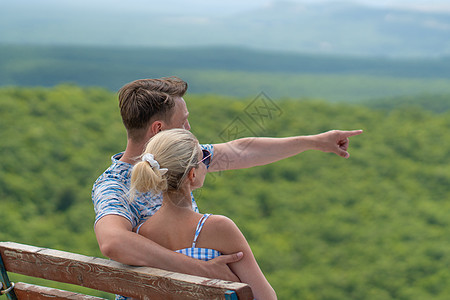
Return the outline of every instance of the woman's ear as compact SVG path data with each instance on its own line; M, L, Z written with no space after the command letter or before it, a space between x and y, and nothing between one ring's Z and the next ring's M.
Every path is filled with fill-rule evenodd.
M196 177L196 169L194 168L190 168L192 169L188 172L187 176L188 174L187 178L188 178L190 182L194 182Z

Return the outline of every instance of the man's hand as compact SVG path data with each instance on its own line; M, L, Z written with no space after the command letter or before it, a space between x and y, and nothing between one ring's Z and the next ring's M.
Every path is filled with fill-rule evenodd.
M215 278L224 280L236 282L240 282L240 280L231 270L227 265L231 263L237 262L242 259L244 253L240 252L232 254L226 255L222 255L215 258L206 262L208 273L207 277L211 278Z
M349 144L349 137L355 136L360 134L364 131L360 130L346 131L337 130L334 130L316 135L316 149L325 152L332 152L342 157L347 158L351 155L347 152Z

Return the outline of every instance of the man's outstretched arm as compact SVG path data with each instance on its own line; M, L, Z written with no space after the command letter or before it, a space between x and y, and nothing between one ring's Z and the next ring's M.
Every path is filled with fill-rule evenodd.
M207 262L191 258L185 255L169 250L150 240L140 235L133 232L129 221L123 217L116 215L106 215L99 220L95 226L95 231L101 252L107 257L124 264L139 266L147 266L187 274L211 278L215 278L232 281L239 281L236 275L232 273L227 264L239 261L242 257L242 253L238 253L230 255L223 255Z
M244 138L220 144L214 144L214 154L212 163L208 171L218 171L247 168L255 166L264 165L284 159L298 154L307 150L317 150L325 152L332 152L342 157L349 158L348 148L349 144L349 137L361 134L362 130L345 131L337 130L333 130L319 134L307 136L300 136L281 138L266 138L262 137L250 138Z

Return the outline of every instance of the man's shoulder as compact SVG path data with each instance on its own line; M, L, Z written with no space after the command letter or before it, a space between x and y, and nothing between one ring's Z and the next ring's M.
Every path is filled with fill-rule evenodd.
M162 195L150 192L137 195L131 199L129 195L132 165L127 163L122 162L117 159L118 154L112 157L112 164L98 177L93 186L92 193L92 200L94 205L94 209L96 213L96 222L102 217L110 214L122 216L126 218L132 223L133 227L137 226L143 220L154 214L158 210L162 203Z
M106 183L125 183L128 176L128 171L117 167L117 166L112 165L107 169L98 177L94 183L94 187L105 184Z
M115 183L125 183L129 177L131 169L132 169L132 165L125 163L120 162L119 159L123 153L119 153L111 157L112 161L110 166L98 177L94 183L94 188L101 186L108 183L114 184Z
M201 149L210 151L212 154L214 150L213 144L200 144Z

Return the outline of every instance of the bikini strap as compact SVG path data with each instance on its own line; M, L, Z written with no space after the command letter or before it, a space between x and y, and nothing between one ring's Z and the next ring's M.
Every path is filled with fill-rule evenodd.
M192 248L195 248L198 237L201 231L203 226L207 219L211 214L204 214L199 221L196 229L194 239L192 244Z
M145 222L142 222L141 225L140 223L136 229L136 233L138 234L141 227Z

